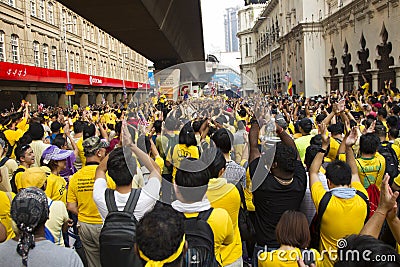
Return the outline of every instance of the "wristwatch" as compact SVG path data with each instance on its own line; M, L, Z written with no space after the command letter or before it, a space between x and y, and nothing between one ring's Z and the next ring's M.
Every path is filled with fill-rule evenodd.
M320 153L322 153L326 154L327 150L326 150L321 147L318 151Z

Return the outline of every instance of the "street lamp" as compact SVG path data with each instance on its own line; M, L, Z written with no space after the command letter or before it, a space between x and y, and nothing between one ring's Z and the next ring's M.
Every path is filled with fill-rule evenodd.
M70 83L69 65L68 51L67 42L67 25L75 25L75 23L71 22L64 22L64 39L65 53L66 67L67 85L68 87ZM72 106L71 99L71 95L68 95L68 105L70 109Z

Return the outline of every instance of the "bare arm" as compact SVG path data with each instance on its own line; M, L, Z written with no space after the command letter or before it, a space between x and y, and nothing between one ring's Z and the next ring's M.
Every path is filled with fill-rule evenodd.
M358 169L354 155L354 153L352 147L355 144L358 137L357 130L358 127L353 127L350 134L347 138L345 142L346 146L346 159L347 165L348 163L351 169L352 175L351 183L352 182L360 182L359 176L358 173Z
M322 151L317 153L310 167L309 172L309 182L310 188L311 188L313 184L319 181L320 181L319 178L318 174L323 161L324 155L325 153ZM329 145L329 138L326 134L326 125L324 124L320 124L319 127L319 131L322 137L322 146L321 148L326 151Z
M249 163L250 163L255 159L261 156L261 154L258 147L259 132L260 130L258 123L258 122L253 119L252 124L251 122L251 127L249 135L249 144L250 148Z
M67 202L67 207L68 211L72 212L73 214L78 215L78 203L74 202Z

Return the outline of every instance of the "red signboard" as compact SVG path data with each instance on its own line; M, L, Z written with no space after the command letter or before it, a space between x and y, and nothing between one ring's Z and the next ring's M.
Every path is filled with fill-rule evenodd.
M47 83L56 83L65 84L67 79L66 72L64 71L37 67L20 64L16 64L7 62L0 62L0 80L25 81ZM70 83L76 85L80 85L96 87L106 87L123 88L123 81L118 79L109 78L91 75L70 72ZM129 89L140 89L145 90L150 88L150 85L146 83L135 82L129 81L125 81L125 87Z

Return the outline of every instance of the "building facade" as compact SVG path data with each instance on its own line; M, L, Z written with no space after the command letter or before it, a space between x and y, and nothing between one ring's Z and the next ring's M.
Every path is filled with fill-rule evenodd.
M147 59L114 38L91 23L55 1L47 0L0 0L0 94L8 97L0 99L1 108L17 103L24 98L30 101L34 105L41 103L48 105L55 105L66 106L68 99L65 95L67 80L73 85L75 94L71 98L71 103L83 105L99 103L106 101L110 103L119 102L126 97L131 98L134 92L148 88L147 71Z
M376 91L383 88L385 80L393 80L393 84L400 84L399 62L400 51L395 48L400 38L400 33L396 28L400 19L400 13L399 0L309 0L305 1L287 0L271 0L267 4L250 31L256 39L255 55L252 59L256 67L258 87L265 92L280 89L286 93L287 83L284 78L287 73L291 76L295 93L303 93L307 96L325 94L332 90L351 90L364 82L364 77L371 85L372 89Z
M238 30L238 18L237 13L239 9L238 7L233 7L231 8L227 8L226 10L226 14L224 15L225 37L225 52L237 52L239 51L237 34Z

